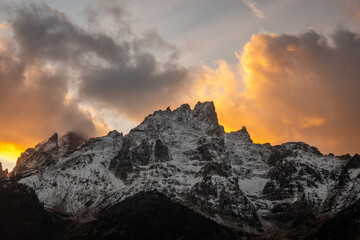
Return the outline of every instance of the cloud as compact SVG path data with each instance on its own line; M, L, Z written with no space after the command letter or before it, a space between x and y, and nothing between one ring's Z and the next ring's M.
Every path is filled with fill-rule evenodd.
M99 11L92 11L91 5L85 10L86 18L92 24L88 26L77 26L64 14L40 2L15 5L1 5L2 13L7 16L5 27L13 33L0 39L0 105L0 129L1 133L0 142L10 142L26 146L30 146L46 138L56 131L62 133L71 130L80 131L88 136L104 134L108 129L107 125L99 116L97 109L107 109L129 119L139 121L150 112L173 103L181 104L183 94L190 86L193 69L185 68L179 63L180 53L176 46L169 44L152 29L132 31L121 4L112 1L100 0L95 7Z
M126 12L119 3L103 0L85 10L86 21L92 24L76 25L64 14L41 3L20 5L3 8L8 15L6 27L13 33L0 39L0 142L15 143L28 146L45 139L55 131L79 130L90 135L99 135L109 129L99 116L103 113L111 113L112 120L116 114L128 120L139 122L150 112L170 105L177 106L185 102L195 103L199 100L214 100L221 124L228 130L236 130L246 125L255 141L278 143L286 141L305 141L320 147L322 151L336 153L359 152L360 140L354 136L360 134L359 89L360 38L358 34L345 30L336 31L329 42L327 37L311 30L298 35L256 34L244 47L242 52L238 54L239 64L233 67L224 61L219 61L218 67L214 69L205 66L201 69L194 67L185 67L181 63L181 52L177 47L164 40L154 29L134 30Z
M339 1L339 3L346 8L345 9L348 13L356 22L360 23L360 2L356 0L343 0Z
M217 69L205 68L206 74L199 84L197 89L202 99L214 99L221 123L229 130L238 130L242 125L246 125L255 141L262 142L270 142L278 144L287 141L304 141L320 147L322 151L340 154L359 152L360 140L357 136L360 134L360 71L359 67L360 59L360 35L346 30L338 30L333 34L331 44L325 36L311 30L302 34L296 35L256 34L245 46L239 56L239 64L235 69L225 62L220 62ZM236 76L242 73L242 78Z
M34 144L34 141L44 140L54 132L63 133L70 130L77 130L88 136L94 136L104 131L104 126L94 120L91 115L81 110L75 101L66 98L68 91L68 75L63 73L60 68L56 69L46 65L38 63L30 63L21 57L12 43L7 42L3 39L6 45L6 50L1 51L0 56L0 102L1 106L0 111L0 142L15 142L22 145Z
M265 17L262 11L257 7L256 3L253 2L249 0L243 0L243 4L244 2L258 18L262 19L266 18Z
M6 22L0 22L0 30L8 29L9 27L8 23Z
M194 69L185 68L178 62L179 54L178 50L161 39L155 31L148 31L142 36L137 38L129 44L131 53L131 57L127 64L115 61L108 65L103 67L96 67L83 72L82 77L83 80L80 85L79 94L82 98L87 99L92 104L96 104L117 109L122 114L135 121L139 121L150 112L159 108L174 104L181 104L182 97L192 84Z
M14 34L14 39L19 43L21 56L26 62L41 61L51 61L67 65L75 64L77 66L84 67L87 62L83 55L89 54L93 54L98 57L110 61L114 61L122 63L128 62L129 58L128 53L128 47L126 43L122 44L117 44L114 39L106 35L99 33L91 33L74 25L64 14L53 9L44 4L26 4L20 8L16 8L10 21Z
M105 133L107 129L106 123L96 121L90 113L81 109L76 100L69 98L71 73L65 65L80 61L75 54L70 54L69 48L73 47L66 44L67 39L49 27L48 21L54 23L62 21L66 22L66 17L62 14L43 5L20 5L24 8L7 8L9 16L6 28L12 31L12 36L8 35L0 37L0 131L0 145L11 144L14 148L22 150L48 138L54 132L64 133L68 131L77 131L87 136L94 136ZM86 38L85 34L80 34L73 37L82 41L81 45L90 48L96 44L93 39ZM69 24L58 30L62 32L67 31L68 38L72 38L73 34L78 31ZM108 55L101 45L97 51ZM42 34L48 31L53 33L46 36ZM6 152L1 152L3 157ZM49 43L53 44L51 48Z
M28 62L49 62L64 66L63 70L70 72L69 68L77 73L78 98L84 103L99 107L112 108L131 119L139 121L151 110L155 109L165 103L170 105L173 101L180 103L180 88L186 91L192 70L179 65L179 50L174 46L168 43L159 36L156 31L151 29L135 33L126 28L126 24L120 24L117 32L122 34L120 40L113 35L97 29L90 31L76 26L63 14L43 4L29 5L15 10L16 14L11 22L14 32L14 36L20 46L21 58ZM115 21L120 19L123 11L118 8L109 7L110 1L100 1L104 14L109 12ZM101 26L101 22L97 22L101 17L90 14L94 25ZM102 14L101 10L95 14Z

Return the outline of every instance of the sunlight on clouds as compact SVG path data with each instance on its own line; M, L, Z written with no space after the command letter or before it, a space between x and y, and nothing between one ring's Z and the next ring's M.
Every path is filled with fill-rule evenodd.
M0 37L0 53L4 53L2 52L6 51L7 45L6 41Z
M3 159L4 159L10 162L16 162L17 158L21 155L21 153L25 151L25 147L21 146L17 144L13 143L0 142L0 158Z
M196 97L199 101L203 101L212 100L215 102L217 111L220 119L222 119L224 127L226 131L230 131L234 130L232 121L238 123L238 118L226 117L229 112L235 107L236 102L234 102L236 96L238 96L241 88L241 85L239 80L235 75L234 71L230 67L225 61L218 61L218 69L212 69L208 67L204 66L204 74L201 80L199 80L195 87L197 95ZM233 96L235 98L230 100L229 96Z
M8 22L0 22L0 30L8 30L10 27Z
M304 119L303 123L301 125L302 128L317 127L322 125L323 123L324 125L325 120L324 118L312 117Z
M76 24L56 10L43 5L32 4L8 13L10 22L0 22L0 102L4 104L0 109L0 141L32 146L57 132L61 135L70 130L80 131L90 137L103 135L113 128L127 132L151 112L171 106L176 107L185 102L193 104L199 101L214 101L220 122L227 131L235 131L246 125L254 142L278 144L287 141L304 141L318 146L323 150L337 151L342 153L358 151L359 140L350 138L360 132L359 92L360 74L359 65L360 47L359 34L347 30L339 29L331 36L322 35L311 29L298 35L261 33L252 36L251 40L244 45L241 52L235 53L238 63L233 65L223 60L217 61L216 67L202 66L184 66L181 57L182 51L161 37L157 31L151 29L142 31L132 30L124 19L119 5L104 5L99 15L91 17L91 30ZM104 32L102 18L109 15L121 22L119 28L113 33ZM242 0L260 19L265 16L252 0ZM16 158L20 147L13 149L14 156L7 155L12 148L5 149L0 157L4 159ZM214 44L214 48L222 49L220 44ZM220 33L219 42L225 38Z
M358 152L357 146L349 137L350 133L359 131L357 120L359 116L357 112L348 107L356 103L357 95L352 93L357 86L358 72L352 63L354 55L347 55L348 51L343 44L354 44L354 49L358 48L357 35L344 31L339 31L334 36L334 45L330 46L323 36L311 30L305 33L297 35L256 34L244 47L242 52L237 54L239 61L238 67L234 67L221 60L214 69L204 66L204 73L195 88L200 100L214 100L220 124L224 125L226 131L234 131L246 126L254 142L262 143L269 142L273 144L280 144L287 141L304 141L317 146L323 151L332 151L336 153ZM353 118L342 118L349 115ZM340 123L343 128L337 128ZM348 62L347 66L343 65Z
M110 130L106 120L103 119L105 118L100 117L95 109L89 106L83 104L79 104L78 106L80 111L82 111L84 115L86 115L92 122L96 128L99 134L102 136L108 133L111 129ZM69 102L72 99L70 94L66 94L66 98L67 98Z

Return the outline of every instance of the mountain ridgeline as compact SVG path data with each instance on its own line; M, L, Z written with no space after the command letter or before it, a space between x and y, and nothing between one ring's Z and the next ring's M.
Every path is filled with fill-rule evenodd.
M143 122L124 136L116 131L111 131L108 135L87 140L71 132L61 137L55 134L47 141L25 151L18 160L14 170L1 180L0 194L5 194L9 187L19 194L26 188L32 203L41 208L36 224L48 224L49 234L55 233L54 238L71 239L297 239L360 239L360 158L358 154L341 156L323 155L317 148L301 142L290 142L275 146L253 143L245 127L236 132L226 133L219 124L213 102L199 103L192 110L187 103L174 110L157 111L145 118Z

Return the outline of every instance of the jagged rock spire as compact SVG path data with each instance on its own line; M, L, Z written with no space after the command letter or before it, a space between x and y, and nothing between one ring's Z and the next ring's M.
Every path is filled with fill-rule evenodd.
M49 143L51 141L56 142L58 139L58 135L59 134L55 133L48 139Z
M198 102L195 106L193 112L194 116L197 117L201 120L203 120L209 123L215 124L219 124L218 123L217 113L216 113L214 104L211 100L211 102L202 102L204 103Z

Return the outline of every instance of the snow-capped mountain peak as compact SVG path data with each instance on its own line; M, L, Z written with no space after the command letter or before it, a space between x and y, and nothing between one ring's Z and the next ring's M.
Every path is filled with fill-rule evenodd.
M115 131L110 132L107 136L86 141L71 134L58 138L56 133L45 143L40 144L22 154L12 174L21 177L20 182L32 187L47 209L61 212L74 218L91 219L96 213L138 193L155 190L163 193L175 201L203 214L219 223L242 231L259 233L276 227L283 229L291 228L291 223L308 220L309 216L319 217L338 212L357 201L360 195L360 165L359 155L344 157L336 157L332 155L324 155L316 148L300 142L290 142L277 146L254 144L245 126L237 132L225 133L223 127L219 125L213 102L198 103L192 110L187 103L172 111L169 107L164 111L158 111L146 117L144 121L125 136Z

